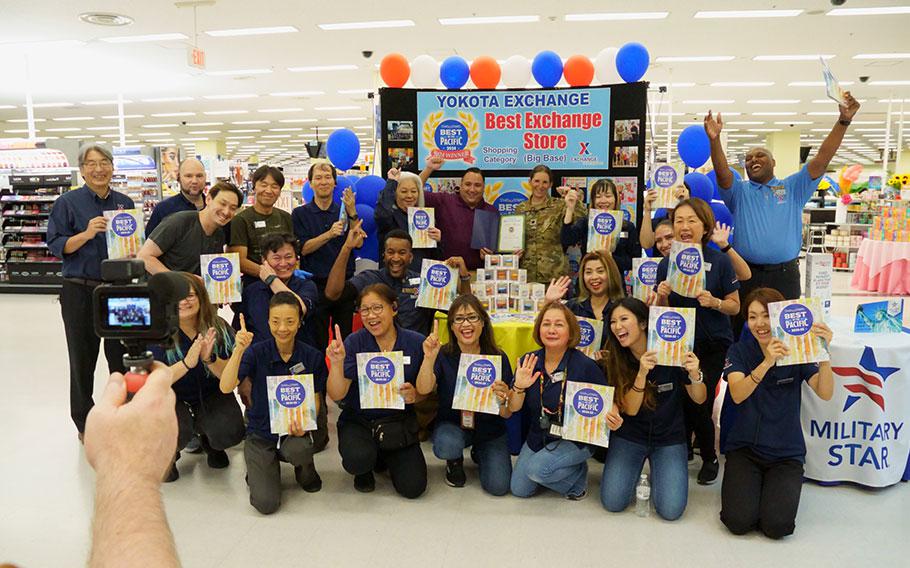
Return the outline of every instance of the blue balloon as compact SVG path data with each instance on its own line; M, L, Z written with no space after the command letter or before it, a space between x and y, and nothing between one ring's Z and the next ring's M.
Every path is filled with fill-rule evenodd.
M341 129L333 132L329 135L326 144L326 149L327 155L331 163L339 170L344 171L350 169L354 164L359 156L360 148L360 142L355 133L348 129Z
M711 180L713 187L713 199L722 200L722 196L720 194L720 190L717 184L716 175L716 171L712 169L706 176ZM730 167L730 170L734 177L735 182L741 181L742 177L737 171Z
M310 203L314 198L314 192L312 187L308 181L306 181L303 186L302 191L302 197L305 203Z
M367 205L371 207L375 207L378 201L379 194L385 186L386 182L381 177L373 175L369 175L358 180L354 187L355 191L355 200L357 204Z
M440 79L444 86L449 89L459 89L465 85L470 75L470 69L466 60L459 56L450 56L444 60L440 67Z
M532 73L535 79L542 87L547 88L553 87L561 80L563 71L563 64L561 59L558 54L548 49L537 54L532 63Z
M692 172L684 176L684 183L688 186L690 193L690 197L698 198L710 203L713 196L714 188L710 180L706 175L696 172Z
M622 46L618 51L615 58L617 71L621 78L628 83L637 82L643 77L649 65L650 59L648 51L642 44L635 42L631 42Z
M668 218L669 214L668 210L664 208L660 208L655 211L654 212L652 219L657 219Z
M710 142L702 124L696 124L686 127L680 134L677 141L677 146L678 154L685 164L691 168L695 169L701 166L707 161L710 156Z
M374 208L368 205L362 204L358 204L356 207L357 215L362 221L361 229L369 236L377 237L377 226L375 220Z
M379 244L377 235L373 235L365 239L357 255L358 257L372 260L378 263L379 259Z
M710 206L714 213L716 221L729 226L733 229L734 223L733 215L727 207L722 201L712 200Z

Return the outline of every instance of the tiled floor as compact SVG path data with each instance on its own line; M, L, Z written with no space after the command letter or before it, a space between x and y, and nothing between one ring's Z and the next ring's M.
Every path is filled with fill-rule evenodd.
M268 518L258 514L248 505L241 449L230 450L232 465L226 470L209 470L201 456L185 455L179 463L182 478L162 490L181 559L186 566L236 567L291 565L340 566L560 566L602 566L633 561L642 566L883 566L906 566L910 553L910 487L904 484L880 491L804 484L796 535L777 543L755 534L745 537L732 537L719 522L720 486L696 486L693 468L687 512L678 523L637 518L631 510L623 514L606 514L598 500L601 465L592 463L588 499L571 503L550 494L527 500L488 497L480 491L476 471L468 467L468 487L456 490L443 484L443 465L425 448L430 466L430 488L423 498L409 502L394 495L387 477L379 475L374 495L354 493L350 477L342 471L333 435L332 445L315 459L325 483L322 492L308 495L295 487L291 469L283 470L286 492L281 510ZM88 549L94 479L68 416L67 360L58 303L50 296L0 296L0 457L0 559L26 567L83 565ZM861 295L835 299L835 314L850 315ZM835 290L846 291L847 274L837 274ZM101 364L96 377L96 393L105 379Z

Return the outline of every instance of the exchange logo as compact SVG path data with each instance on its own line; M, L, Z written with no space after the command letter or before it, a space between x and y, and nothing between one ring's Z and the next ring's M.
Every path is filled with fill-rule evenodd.
M839 376L846 377L855 377L858 381L844 384L844 388L853 394L848 394L843 411L847 410L864 396L880 407L884 413L885 407L885 399L881 393L885 381L893 374L898 372L900 368L878 366L872 347L866 346L860 359L858 367L833 367L833 372Z

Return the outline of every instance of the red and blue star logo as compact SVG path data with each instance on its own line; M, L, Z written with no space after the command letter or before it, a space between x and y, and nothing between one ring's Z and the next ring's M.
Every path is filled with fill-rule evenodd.
M881 392L885 381L893 374L901 369L896 367L882 367L877 364L872 347L866 346L859 362L860 368L854 367L836 367L832 369L835 374L845 377L856 377L860 381L843 385L852 394L848 395L844 407L844 412L864 396L867 397L884 411L885 407L885 400Z

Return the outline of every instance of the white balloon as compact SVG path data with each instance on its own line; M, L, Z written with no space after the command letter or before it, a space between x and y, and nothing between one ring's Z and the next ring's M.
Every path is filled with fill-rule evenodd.
M426 55L420 55L411 62L411 82L417 88L433 88L438 86L439 78L439 69L440 65L432 56Z
M615 60L619 48L613 47L609 47L602 50L597 56L594 61L595 72L595 76L598 82L602 84L612 84L624 82L617 72Z
M507 87L514 88L523 88L527 86L531 78L531 62L526 58L520 55L513 55L506 60L502 65L502 81Z

